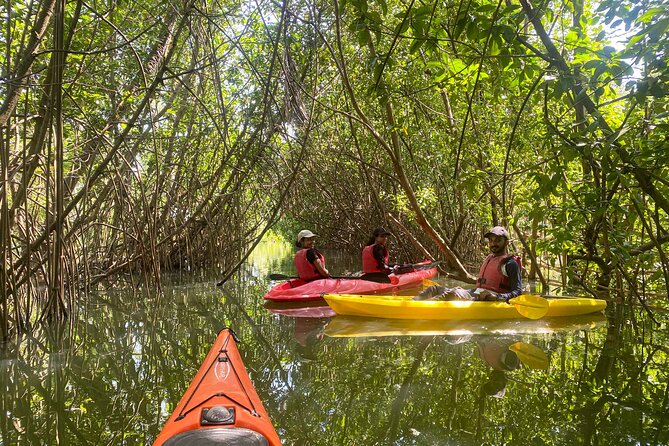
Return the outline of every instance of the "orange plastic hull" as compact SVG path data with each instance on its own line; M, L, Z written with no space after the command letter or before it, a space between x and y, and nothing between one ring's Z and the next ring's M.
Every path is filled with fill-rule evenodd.
M270 446L281 445L280 440L266 412L245 368L236 345L234 332L225 328L220 333L197 373L154 443L154 446L160 446L172 444L182 444L178 441L188 436L223 436L253 431L252 435L262 435ZM226 414L221 420L220 412ZM184 440L183 444L191 444ZM230 412L235 416L229 417Z

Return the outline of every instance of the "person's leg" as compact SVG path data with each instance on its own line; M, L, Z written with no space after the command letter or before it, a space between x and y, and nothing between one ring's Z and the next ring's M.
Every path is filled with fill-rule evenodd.
M443 286L437 285L433 285L428 287L412 299L417 301L430 300L441 300L440 296L450 291L450 289Z
M476 300L476 297L471 294L468 290L458 287L455 288L450 290L453 296L455 296L451 299L447 299L450 300Z

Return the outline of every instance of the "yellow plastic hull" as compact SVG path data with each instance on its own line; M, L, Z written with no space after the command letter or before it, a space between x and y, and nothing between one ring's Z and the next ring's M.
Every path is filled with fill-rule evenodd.
M440 320L501 319L513 319L524 318L513 305L502 302L454 301L414 301L411 296L361 295L325 294L324 297L328 304L337 314L346 315L396 319L436 319ZM606 301L598 299L584 298L561 298L557 299L548 299L549 309L545 317L556 317L573 316L593 313L603 310L606 306Z
M374 337L397 336L431 336L504 335L527 334L541 334L587 330L592 330L605 325L607 318L599 312L591 314L569 317L543 318L538 320L522 319L472 320L429 320L372 318L356 316L339 316L332 318L325 328L325 335L332 337Z

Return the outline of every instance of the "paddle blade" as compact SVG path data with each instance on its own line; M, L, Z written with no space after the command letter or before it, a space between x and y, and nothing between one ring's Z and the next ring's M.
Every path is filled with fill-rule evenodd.
M527 294L524 294L517 297L510 299L508 303L512 304L521 315L530 319L539 319L547 314L549 307L548 301L544 298L539 296Z
M286 280L291 278L292 277L282 274L274 273L269 275L269 279L272 280Z
M533 345L521 342L517 342L509 346L509 350L514 352L522 363L533 369L547 370L549 365L548 358L542 349Z
M440 285L439 283L430 279L423 279L422 284L422 288L425 289L431 286Z

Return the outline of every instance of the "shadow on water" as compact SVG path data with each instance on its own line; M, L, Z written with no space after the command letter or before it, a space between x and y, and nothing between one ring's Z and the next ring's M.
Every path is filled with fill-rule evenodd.
M265 306L262 297L271 285L266 278L270 272L291 274L291 248L272 246L272 251L256 252L241 272L219 289L214 274L177 275L159 297L120 289L89 296L73 325L46 328L3 346L0 356L0 387L1 391L0 444L150 445L190 382L221 327L232 326L241 339L239 349L258 392L286 445L516 445L627 444L656 445L669 443L669 384L666 313L654 315L665 324L657 326L632 309L610 306L606 320L556 325L548 321L522 321L493 328L460 324L440 327L425 321L399 327L387 321L332 318L323 302L310 304L311 310L293 306L293 312ZM336 272L356 269L354 264L330 255L327 262Z

